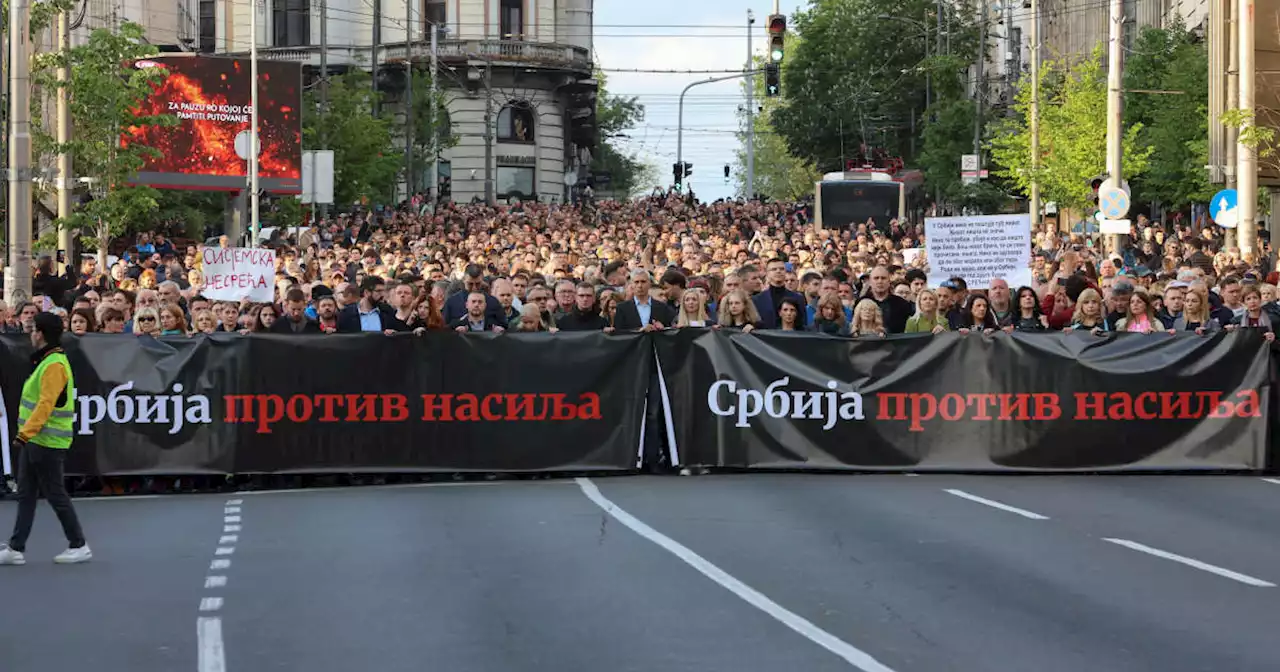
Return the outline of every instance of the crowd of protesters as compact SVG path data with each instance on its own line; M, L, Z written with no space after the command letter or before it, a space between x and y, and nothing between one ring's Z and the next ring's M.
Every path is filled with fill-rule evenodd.
M1130 242L1120 253L1102 253L1096 236L1036 231L1030 284L1014 288L1002 279L971 291L963 277L952 277L930 288L923 224L867 222L840 231L815 229L804 204L728 201L700 203L669 193L628 202L599 202L585 207L531 203L498 206L450 204L431 214L409 209L339 216L267 241L277 252L275 302L217 301L204 297L200 243L184 243L180 249L162 233L141 234L108 269L92 258L60 275L48 257L34 269L32 301L14 307L0 303L0 333L26 332L40 311L57 313L73 335L97 332L166 337L224 332L298 334L454 331L629 331L700 327L749 331L771 329L874 338L903 333L1047 331L1209 333L1220 329L1261 328L1271 338L1280 313L1276 298L1276 260L1264 230L1256 257L1244 260L1213 228L1136 219Z

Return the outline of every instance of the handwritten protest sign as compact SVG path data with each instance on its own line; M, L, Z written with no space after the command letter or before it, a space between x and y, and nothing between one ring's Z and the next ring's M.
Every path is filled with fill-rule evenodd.
M244 248L205 248L202 253L205 287L202 293L207 298L225 301L237 301L246 298L254 302L271 302L274 298L275 252L270 249Z
M929 285L936 287L952 276L964 278L970 289L988 289L993 279L1005 279L1012 288L1031 283L1030 257L1032 241L1029 214L1012 214L929 218L925 219L927 253L929 261Z

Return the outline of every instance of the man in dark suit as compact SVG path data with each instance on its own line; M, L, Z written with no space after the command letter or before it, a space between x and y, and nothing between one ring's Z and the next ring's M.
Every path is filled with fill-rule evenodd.
M485 311L486 319L496 322L500 322L504 312L500 303L497 298L485 292L484 268L477 264L471 264L465 268L463 280L465 291L456 293L446 299L443 308L443 318L447 324L455 322L466 315L468 311L467 304L471 292L479 291L485 295L486 306Z
M274 321L268 331L272 333L297 334L321 334L322 332L317 322L307 317L305 295L301 290L296 288L287 292L285 300L285 309L283 317Z
M481 290L477 290L466 293L466 314L448 323L447 327L462 333L492 331L499 334L506 330L500 321L490 319L491 317L486 310L486 298L491 298Z
M617 331L633 331L637 330L650 331L663 329L673 325L677 317L676 311L664 301L656 300L650 295L652 280L648 271L641 269L632 271L629 284L634 298L618 302L614 326Z
M405 330L404 325L395 316L394 311L383 303L383 294L385 290L385 280L375 276L368 276L360 284L358 301L352 301L355 297L349 296L349 304L342 309L338 316L338 332L343 333L380 332L388 334ZM354 293L354 289L349 287L347 292Z
M753 302L760 316L760 321L757 326L761 329L778 329L778 311L784 298L791 297L800 305L805 305L805 299L801 294L787 290L785 286L786 274L786 259L780 256L768 261L766 268L766 275L768 284L764 290L753 298Z

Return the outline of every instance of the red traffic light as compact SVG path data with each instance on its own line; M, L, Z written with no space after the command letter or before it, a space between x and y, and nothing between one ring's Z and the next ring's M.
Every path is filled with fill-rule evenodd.
M767 20L768 32L772 35L780 35L786 33L786 19L785 15L776 14L778 15L770 15Z

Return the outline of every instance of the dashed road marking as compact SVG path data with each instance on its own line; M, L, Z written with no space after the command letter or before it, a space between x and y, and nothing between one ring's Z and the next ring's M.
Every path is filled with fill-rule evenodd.
M1104 540L1130 549L1175 562L1255 587L1274 588L1276 584L1214 565L1190 558L1144 545L1127 539L1111 538L1104 538Z
M958 489L945 489L945 492L961 498L1024 517L1033 520L1048 520L1050 517L1015 507L999 502L974 495Z

